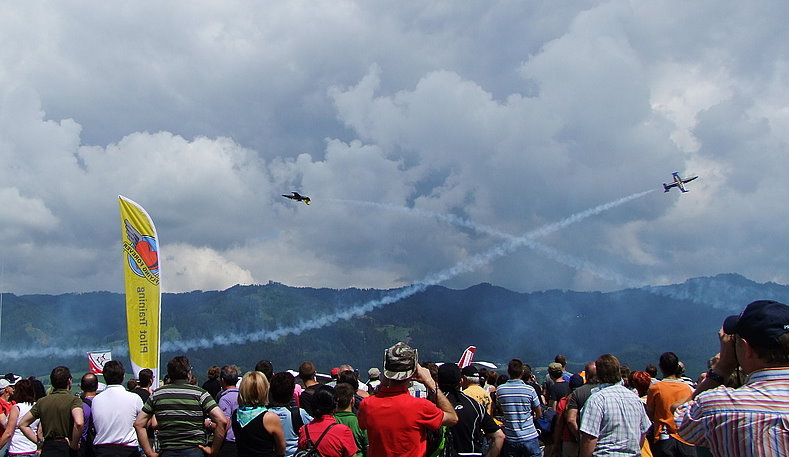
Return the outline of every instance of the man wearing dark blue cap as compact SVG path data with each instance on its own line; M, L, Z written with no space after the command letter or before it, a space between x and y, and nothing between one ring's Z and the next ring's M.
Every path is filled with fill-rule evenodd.
M679 434L684 440L697 445L707 446L715 456L751 456L768 457L789 455L789 336L789 306L775 301L760 300L750 303L739 316L728 316L719 332L720 344L720 358L687 402L678 407L675 414ZM733 389L721 386L739 365L749 376L742 387Z

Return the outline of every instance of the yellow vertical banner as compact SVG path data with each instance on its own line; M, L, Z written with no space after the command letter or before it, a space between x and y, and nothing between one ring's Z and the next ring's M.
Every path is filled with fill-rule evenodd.
M159 380L160 344L160 260L159 245L155 227L149 215L140 205L125 197L119 196L123 253L128 341L130 361L136 378L140 370L147 368L154 371L154 380Z

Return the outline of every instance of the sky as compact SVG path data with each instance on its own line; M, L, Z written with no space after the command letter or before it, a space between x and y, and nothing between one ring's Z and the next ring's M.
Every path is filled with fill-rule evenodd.
M157 224L163 291L220 290L239 284L282 283L293 286L344 288L395 288L439 277L442 285L460 289L483 281L522 292L551 289L600 290L679 283L694 277L737 272L755 281L788 284L789 226L787 141L789 134L789 3L778 1L506 1L478 2L288 1L62 2L0 2L0 277L1 291L25 294L123 290L121 232L117 196L123 195L141 204ZM700 178L688 184L689 193L662 192L674 171ZM293 190L312 197L310 206L280 197ZM496 248L526 236L528 241L497 252Z

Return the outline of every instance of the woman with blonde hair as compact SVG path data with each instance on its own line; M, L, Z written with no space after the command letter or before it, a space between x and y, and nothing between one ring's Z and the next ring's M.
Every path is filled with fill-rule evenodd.
M260 372L254 371L247 373L243 376L239 390L238 400L239 408L233 413L231 418L233 431L236 438L238 457L262 457L285 456L285 439L281 423L277 414L269 411L266 406L268 402L269 383L265 375Z

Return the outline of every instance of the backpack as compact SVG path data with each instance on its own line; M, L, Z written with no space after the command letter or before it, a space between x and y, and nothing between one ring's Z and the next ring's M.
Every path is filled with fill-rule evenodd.
M459 454L456 451L454 447L454 441L452 427L442 426L436 431L428 430L427 435L427 447L425 457L458 457Z
M309 427L304 427L305 432L307 440L307 448L298 450L293 456L296 457L322 457L320 453L317 448L319 444L323 438L332 427L337 424L336 422L329 425L323 432L315 443L313 443L309 435Z
M291 423L293 431L297 436L299 431L304 424L301 416L299 407L287 407L291 414Z
M534 424L540 435L540 439L546 444L553 444L553 430L557 420L557 416L556 411L552 408L546 408L540 418L534 420Z

